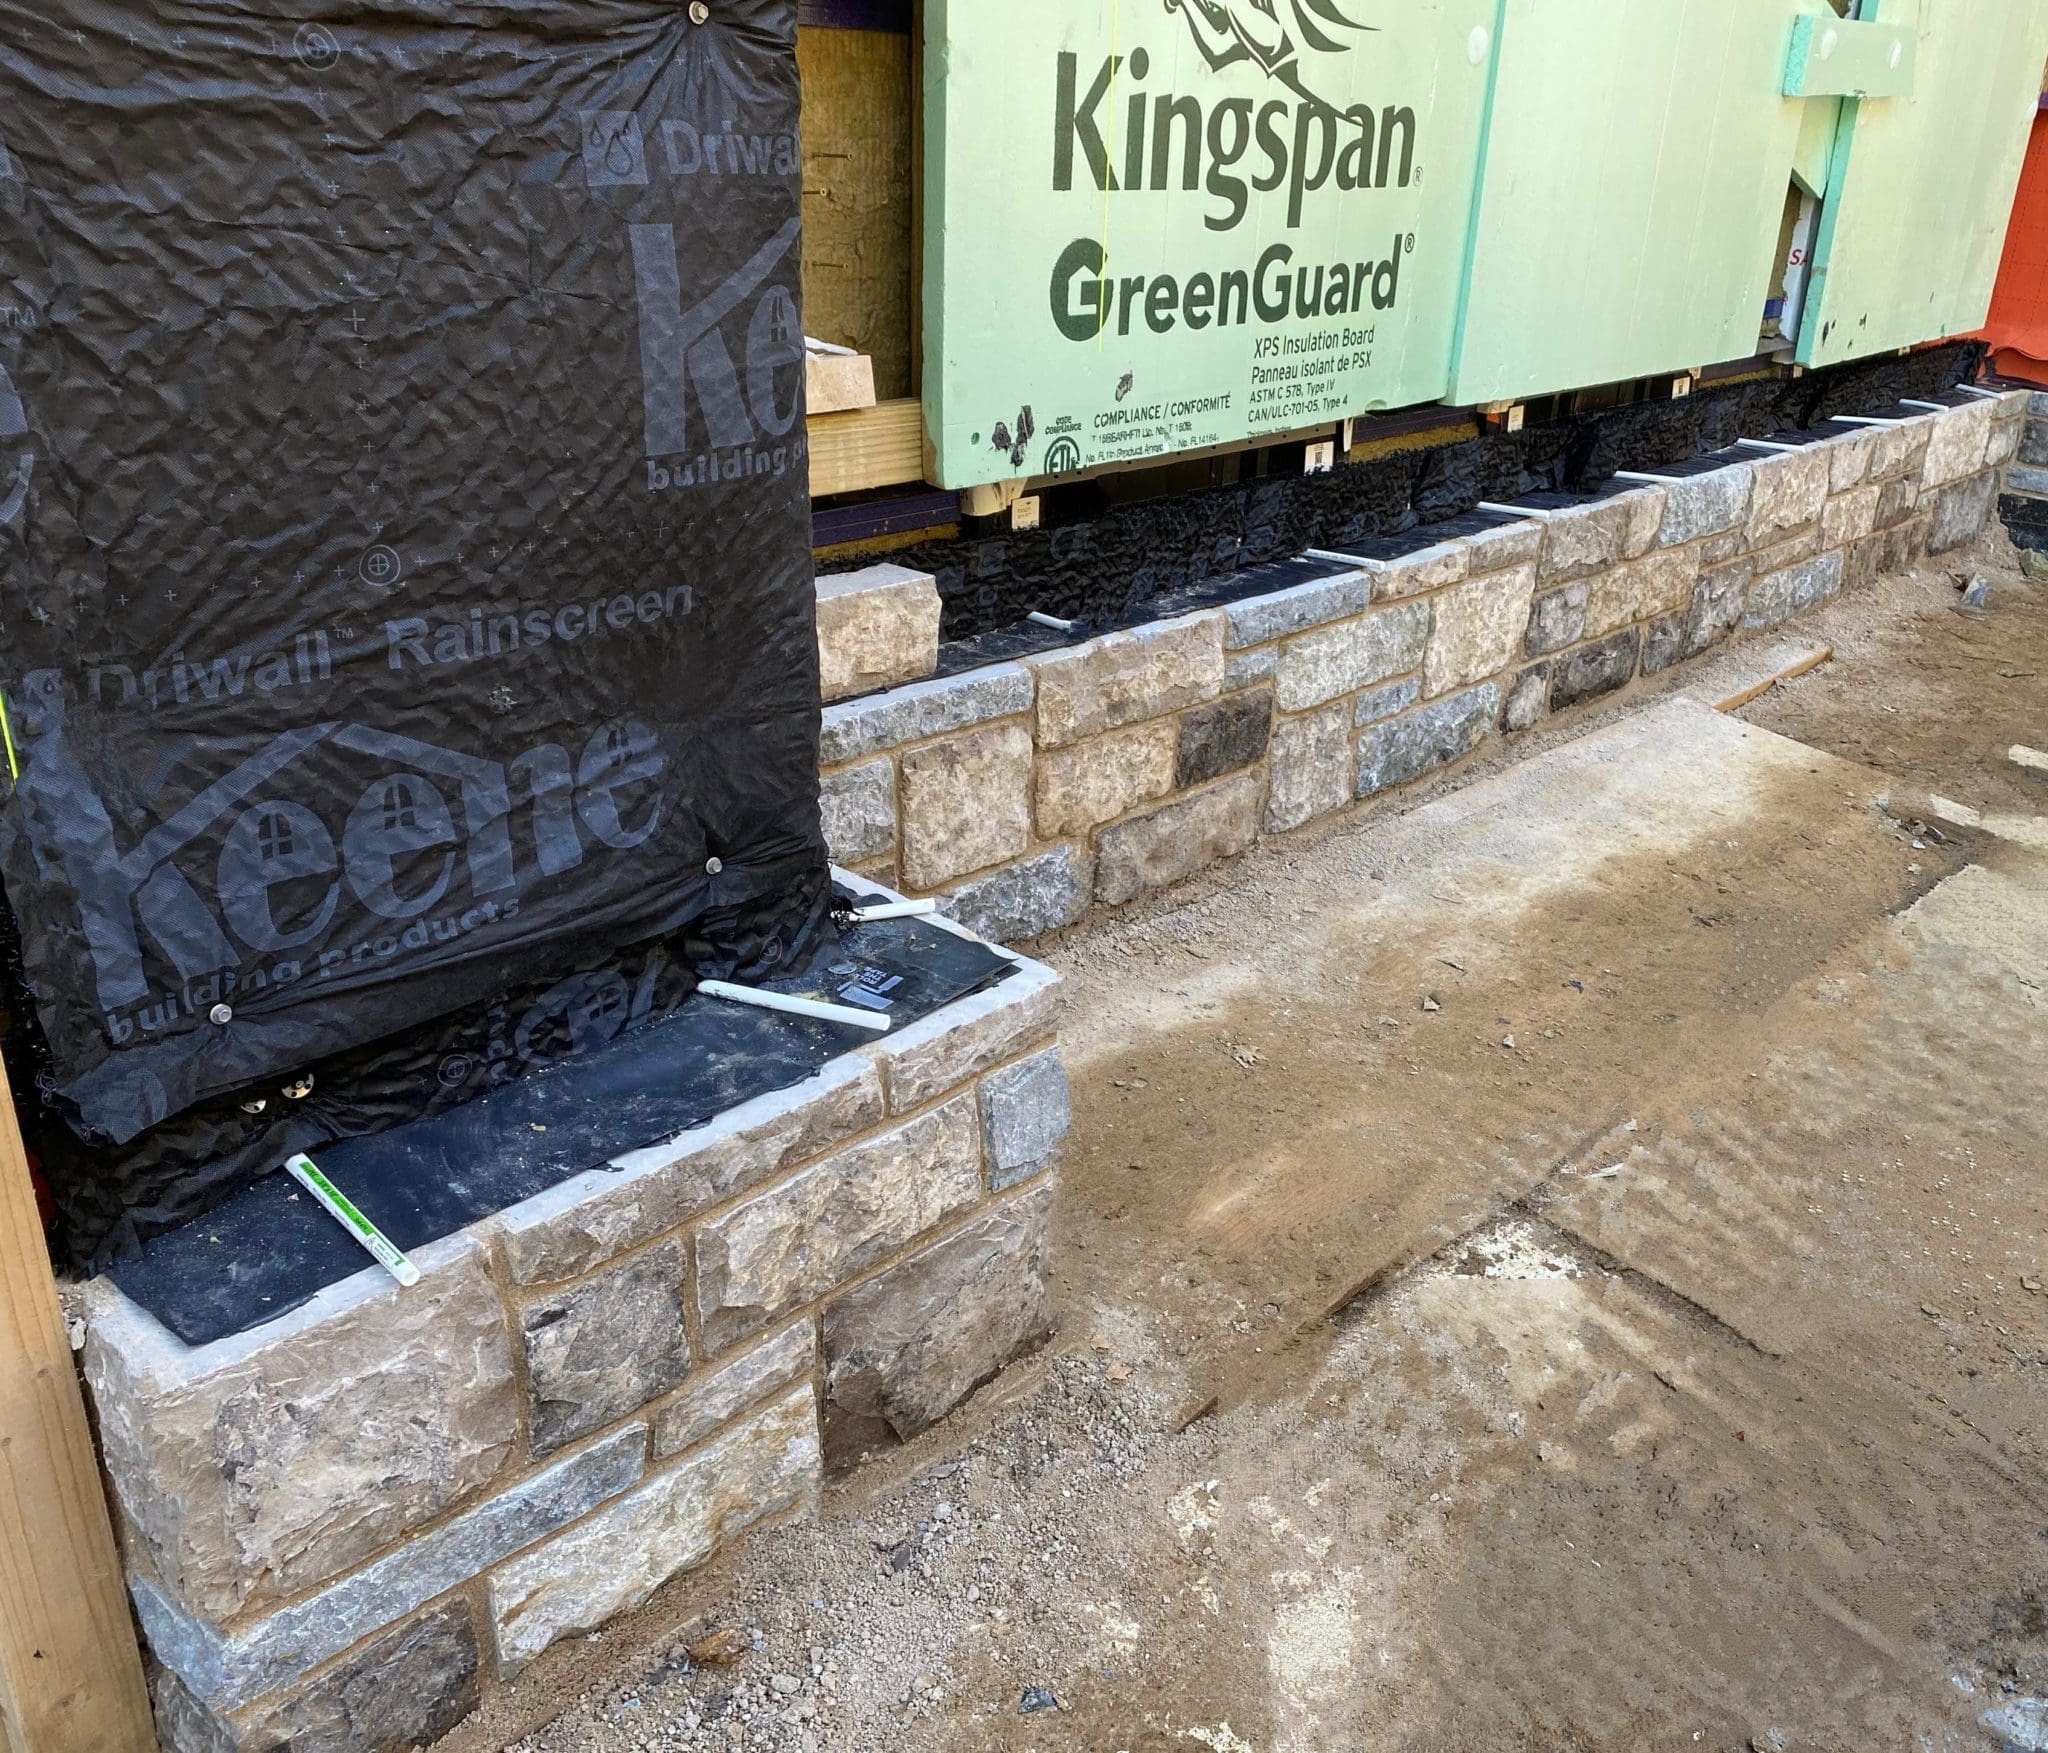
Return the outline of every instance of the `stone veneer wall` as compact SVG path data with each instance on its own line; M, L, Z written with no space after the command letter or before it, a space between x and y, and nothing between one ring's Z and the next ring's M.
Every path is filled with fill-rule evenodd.
M1068 649L838 703L825 709L822 752L826 833L837 859L916 895L939 895L955 917L996 941L1025 940L1184 877L1259 840L1422 778L1488 741L1793 615L1848 588L1974 539L1990 519L2002 468L2018 451L2027 397L2015 392L1821 442L1613 497L1209 611L1108 635Z
M431 1743L477 1706L485 1690L555 1642L630 1610L746 1528L811 1506L827 1468L926 1427L1049 1330L1045 1270L1053 1180L1069 1116L1047 969L1019 959L1002 984L841 1057L797 1088L754 1100L669 1144L633 1153L417 1253L422 1282L404 1291L373 1267L253 1333L187 1349L105 1279L84 1288L85 1368L137 1607L154 1660L160 1731L174 1753L334 1753Z

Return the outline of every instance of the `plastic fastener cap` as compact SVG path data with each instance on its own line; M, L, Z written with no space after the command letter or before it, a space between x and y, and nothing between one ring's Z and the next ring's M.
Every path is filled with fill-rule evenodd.
M223 1026L231 1022L234 1014L231 1006L225 1003L219 1003L212 1007L209 1013L209 1019L213 1024Z
M706 860L705 869L708 874L715 875L720 874L724 867L721 859L714 856Z
M701 25L708 21L710 14L710 7L706 0L692 0L689 10L689 16L692 24Z

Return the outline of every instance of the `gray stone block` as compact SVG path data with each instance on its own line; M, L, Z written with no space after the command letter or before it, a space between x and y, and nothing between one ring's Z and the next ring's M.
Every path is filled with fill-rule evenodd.
M1087 909L1092 878L1086 854L1078 845L1057 846L961 884L939 898L944 913L986 940L1006 944L1023 942L1080 921Z
M2048 468L2048 418L2038 417L2028 419L2023 425L2016 455L2019 463Z
M1344 805L1352 797L1352 710L1341 699L1321 711L1299 718L1282 719L1275 730L1269 761L1269 790L1264 819L1267 833L1284 832ZM1419 682L1411 677L1404 685L1412 694L1419 689Z
M1844 577L1844 556L1838 551L1830 551L1806 562L1759 577L1751 589L1744 617L1745 625L1752 629L1775 624L1840 592Z
M634 1424L556 1463L323 1590L226 1635L180 1610L148 1579L133 1577L129 1586L151 1650L196 1696L217 1711L229 1711L292 1683L318 1665L628 1489L644 1473L647 1427Z
M1661 546L1677 546L1744 526L1748 518L1754 479L1753 465L1742 463L1687 477L1668 485L1664 518L1658 539Z
M1917 476L1900 476L1880 485L1873 526L1877 530L1890 530L1914 515L1919 506L1920 490Z
M520 1318L527 1365L531 1452L539 1458L616 1421L680 1384L690 1367L683 1321L684 1257L682 1240L673 1237L638 1255L526 1306Z
M883 1065L892 1113L915 1110L980 1076L983 1072L1052 1036L1056 975L1040 963L1020 962L1017 971L997 984L884 1036L873 1049Z
M1274 697L1270 688L1253 693L1229 697L1188 711L1180 720L1174 783L1175 790L1188 790L1253 764L1265 757L1271 733Z
M816 579L816 616L822 699L832 701L930 676L936 667L942 607L934 578L895 565L883 564Z
M1612 566L1626 557L1636 530L1637 505L1632 503L1633 495L1624 494L1554 512L1545 522L1544 550L1539 568L1538 583L1545 585L1567 581Z
M1048 1182L992 1207L953 1232L828 1304L824 1316L827 1443L835 1464L854 1458L862 1446L917 1436L1049 1332L1052 1320L1045 1278L1053 1187Z
M885 1104L879 1063L867 1055L849 1054L830 1062L812 1077L786 1090L768 1092L671 1141L624 1155L606 1167L586 1172L506 1211L497 1220L502 1255L512 1279L521 1284L553 1283L582 1276L709 1208L816 1156L883 1119Z
M1762 550L1819 521L1829 493L1832 476L1832 459L1825 444L1811 444L1793 452L1771 455L1752 465L1752 487L1748 539L1752 550Z
M1170 802L1153 811L1101 830L1096 843L1096 891L1098 899L1111 905L1126 902L1151 889L1175 883L1214 862L1247 850L1257 838L1262 804L1263 776L1254 770Z
M521 1667L562 1636L591 1631L645 1602L666 1580L711 1558L722 1544L752 1524L816 1499L822 1474L814 1395L805 1384L587 1520L491 1573L489 1599L499 1663L509 1671Z
M915 683L867 698L826 707L822 716L820 762L827 766L841 765L909 743L1030 711L1035 697L1031 674L1020 664L1003 664L926 682Z
M885 857L895 850L897 831L894 765L885 758L823 775L821 782L821 818L828 851L835 862L854 864Z
M105 1280L89 1288L86 1364L108 1474L141 1550L170 1593L192 1612L220 1623L321 1585L485 1491L511 1456L518 1421L510 1324L478 1243L465 1235L417 1252L421 1283L403 1290L375 1266L327 1289L286 1317L205 1347L185 1348Z
M2007 469L2005 480L2007 490L2018 495L2037 497L2048 497L2048 467L2037 468L2016 465Z
M1972 399L1969 403L1933 417L1927 450L1923 462L1923 484L1929 488L1946 487L1962 481L1983 470L1992 430L1993 405L1982 399Z
M1655 675L1685 659L1690 616L1686 613L1673 613L1658 617L1644 629L1641 665L1644 676Z
M1058 1047L1049 1047L1022 1060L989 1072L979 1083L984 1157L990 1189L1001 1190L1055 1167L1072 1120L1068 1082Z
M729 1208L704 1224L695 1237L696 1296L703 1347L715 1353L778 1321L916 1240L946 1218L978 1202L983 1192L979 1120L974 1091L967 1090L911 1121L854 1144Z
M815 1318L808 1315L705 1373L657 1410L653 1430L653 1453L660 1460L705 1440L746 1410L813 1373L817 1358Z
M1981 536L1991 520L1999 488L1998 476L1990 471L1938 490L1934 496L1928 540L1928 553L1939 554L1964 545Z
M1621 688L1634 677L1641 648L1641 630L1632 626L1591 644L1561 655L1553 661L1551 705L1555 711Z
M1364 570L1350 570L1263 596L1249 598L1224 606L1226 648L1235 651L1362 613L1372 603L1373 579Z
M1551 664L1546 661L1525 669L1516 676L1508 691L1502 714L1502 728L1511 733L1524 731L1534 726L1546 712L1550 680Z
M292 1694L256 1707L239 1720L234 1744L240 1753L369 1753L429 1746L449 1733L481 1704L478 1640L467 1602L456 1599L391 1630Z
M1404 716L1367 729L1358 737L1356 795L1361 798L1412 780L1471 752L1495 729L1501 710L1500 685L1490 682L1431 703Z
M1525 639L1525 652L1532 657L1544 656L1567 647L1583 637L1591 586L1589 580L1582 579L1559 589L1537 595L1532 602Z
M1274 678L1277 674L1278 660L1278 645L1264 645L1252 649L1230 652L1226 657L1223 687L1226 692L1240 690Z
M1421 663L1431 627L1428 601L1416 600L1291 638L1280 649L1277 689L1278 704L1287 712L1309 710L1417 667Z
M1410 676L1363 692L1356 697L1353 705L1352 724L1361 727L1396 715L1415 703L1421 692L1420 677ZM1343 788L1345 796L1349 794L1348 775Z
M1373 578L1375 599L1385 601L1418 595L1465 579L1471 566L1472 546L1462 541L1441 542L1386 561L1367 561L1366 568Z
M1701 575L1686 620L1685 657L1696 656L1727 638L1740 625L1755 572L1752 563L1738 562Z

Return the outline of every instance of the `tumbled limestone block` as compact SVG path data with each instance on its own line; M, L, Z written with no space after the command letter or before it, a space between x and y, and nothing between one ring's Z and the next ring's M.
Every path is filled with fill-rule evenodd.
M1591 578L1583 636L1600 638L1626 625L1677 610L1689 602L1699 571L1698 549L1689 547L1658 550Z
M1777 454L1751 465L1753 481L1747 541L1752 549L1762 549L1821 518L1831 481L1831 458L1825 444L1813 444L1790 453Z
M573 1440L609 1425L677 1386L690 1368L683 1321L684 1255L682 1240L671 1237L645 1252L526 1305L521 1314L529 1403L531 1453L545 1457Z
M1534 596L1524 643L1525 654L1532 657L1543 656L1575 643L1585 636L1587 610L1592 586L1589 579L1580 579L1557 589Z
M1989 524L1996 504L1999 484L1997 474L1985 472L1938 490L1934 496L1927 545L1929 554L1940 554L1975 540Z
M1387 561L1368 561L1366 570L1373 580L1373 594L1376 601L1394 601L1453 584L1467 576L1471 560L1471 548L1462 541L1439 543Z
M1342 806L1352 798L1352 709L1341 699L1322 710L1303 717L1282 719L1275 727L1269 760L1269 789L1264 820L1267 833L1285 832Z
M705 1224L696 1235L696 1292L703 1343L713 1354L777 1321L917 1239L942 1219L977 1202L982 1190L979 1119L971 1089L909 1122L852 1145L723 1212Z
M926 1429L1051 1330L1046 1271L1053 1189L1048 1182L992 1207L949 1234L828 1304L824 1314L827 1431L835 1462L851 1458L861 1445L891 1436L905 1441Z
M1617 497L1628 509L1622 552L1623 559L1635 559L1647 553L1658 541L1667 505L1667 489L1662 486L1643 486Z
M476 1241L457 1238L418 1252L422 1282L404 1290L374 1266L320 1293L307 1306L252 1331L197 1348L187 1348L104 1279L89 1287L85 1370L98 1417L105 1467L140 1547L173 1596L189 1610L217 1623L318 1585L484 1490L509 1457L516 1432L516 1385L507 1315Z
M200 1701L225 1713L294 1684L322 1664L630 1488L643 1474L648 1427L636 1422L561 1460L309 1595L225 1634L181 1610L144 1576L130 1577L131 1593L151 1651Z
M1824 548L1845 547L1872 534L1875 528L1879 502L1886 489L1876 485L1865 485L1836 495L1830 499L1823 516L1821 542Z
M1049 839L1079 834L1167 794L1173 789L1178 735L1173 720L1163 718L1043 752L1036 763L1035 788L1036 817L1039 834Z
M1351 570L1268 594L1244 599L1225 606L1221 611L1225 619L1225 647L1233 653L1337 620L1360 614L1370 606L1373 590L1372 577L1365 571Z
M1117 905L1150 890L1177 882L1216 861L1246 851L1257 839L1263 788L1262 774L1253 770L1100 831L1096 844L1096 891L1099 901Z
M817 1363L815 1319L808 1314L697 1379L658 1410L653 1424L653 1451L657 1459L665 1458L703 1441L745 1411L800 1380L809 1381Z
M1683 638L1677 656L1685 658L1695 657L1728 637L1740 625L1755 572L1754 562L1743 560L1703 573L1695 587L1692 601L1685 615ZM1646 653L1645 671L1652 672Z
M1830 459L1830 489L1833 494L1842 494L1863 484L1868 477L1875 444L1874 428L1853 428L1830 437L1825 443Z
M1515 660L1528 629L1537 568L1527 564L1504 573L1490 574L1443 591L1433 599L1433 622L1424 663L1423 694L1432 698L1499 672Z
M1748 517L1754 476L1752 464L1740 463L1680 479L1667 485L1664 517L1658 540L1663 546L1678 546L1743 527Z
M1425 705L1404 716L1367 729L1358 738L1355 791L1361 798L1412 780L1473 751L1494 729L1501 710L1501 689L1491 682Z
M496 1220L500 1246L510 1277L522 1284L554 1283L587 1273L709 1208L814 1157L881 1120L885 1111L880 1066L870 1055L849 1054L834 1060L802 1083L752 1099L671 1141L632 1152L510 1208Z
M2021 454L2027 430L2026 423L2018 420L1999 420L1995 417L1985 457L1985 466L1995 469L2008 464Z
M1266 689L1249 694L1227 698L1189 710L1180 719L1172 788L1186 791L1258 762L1265 756L1270 740L1274 701L1274 691Z
M1502 713L1502 728L1511 733L1524 731L1534 726L1546 712L1552 665L1548 661L1528 667L1517 674L1508 690Z
M1430 611L1427 601L1412 601L1290 638L1281 646L1276 692L1279 707L1288 712L1306 711L1419 666L1429 637Z
M1589 645L1582 646L1553 660L1550 705L1556 711L1620 688L1633 678L1639 658L1641 631L1632 626Z
M427 1747L449 1733L481 1704L478 1640L467 1602L458 1599L444 1604L379 1637L297 1691L254 1707L224 1726L229 1737L222 1745L240 1753L360 1753L367 1749Z
M1553 512L1544 523L1544 549L1539 565L1539 581L1545 584L1560 583L1612 566L1624 558L1627 547L1638 532L1637 507L1630 502L1637 496L1624 494Z
M1922 472L1923 487L1931 489L1949 486L1983 470L1991 434L1992 403L1975 398L1967 405L1933 417Z
M1092 866L1083 846L1069 844L1054 847L957 885L940 897L941 911L981 937L1003 944L1022 942L1078 922L1086 913L1092 886Z
M827 848L834 862L857 864L892 854L897 838L894 764L887 757L825 774L821 780L821 819Z
M1111 634L1070 649L1027 660L1037 680L1037 739L1047 747L1055 747L1217 697L1222 687L1224 615L1211 612Z
M902 567L886 564L816 579L816 612L822 699L828 702L929 677L937 667L941 606L934 578Z
M1396 715L1415 703L1421 695L1421 677L1410 675L1358 694L1353 701L1352 721L1354 726L1361 727Z
M902 870L907 887L933 889L965 874L1003 863L1022 854L1031 844L1031 799L1034 749L1030 733L1019 723L983 726L906 752L901 756Z
M1033 677L1020 663L993 666L898 688L868 698L827 706L822 713L820 759L822 765L837 766L904 745L1029 712L1034 701Z
M1745 556L1751 563L1753 571L1758 575L1784 570L1813 558L1821 552L1821 526L1815 522L1796 535L1767 548L1755 549Z
M989 1187L997 1192L1055 1167L1072 1119L1069 1087L1058 1047L1048 1047L1024 1059L987 1073L979 1087L983 1132L983 1151Z
M932 1015L891 1032L873 1048L884 1069L891 1113L902 1113L921 1106L981 1075L985 1071L1052 1035L1057 976L1041 964L1021 961L1017 971L993 986L950 1004Z
M1871 480L1886 480L1903 473L1910 473L1917 479L1921 472L1933 425L1933 416L1919 416L1889 427L1874 428L1869 473Z
M1781 569L1758 578L1752 586L1744 616L1745 625L1752 629L1774 624L1837 593L1843 587L1844 561L1840 551L1831 551L1791 567Z
M815 1502L823 1474L814 1397L806 1383L584 1522L492 1572L488 1594L499 1663L508 1670L522 1666L564 1635L587 1632L644 1603L664 1582L710 1558L720 1546L762 1519Z

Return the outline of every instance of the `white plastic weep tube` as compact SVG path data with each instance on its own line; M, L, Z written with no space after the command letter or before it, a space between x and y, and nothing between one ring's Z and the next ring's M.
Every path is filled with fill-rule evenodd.
M1026 618L1029 622L1063 632L1073 632L1076 622L1060 618L1040 611L1031 611Z
M1549 508L1528 507L1481 500L1476 507L1478 511L1507 516L1520 520L1548 521L1553 514Z
M901 918L929 916L937 912L936 900L919 899L877 904L855 910L850 916L856 923L867 923Z
M700 981L698 990L708 996L779 1012L856 1026L877 1033L889 1031L891 1024L889 1017L860 1009L753 988L713 979Z

